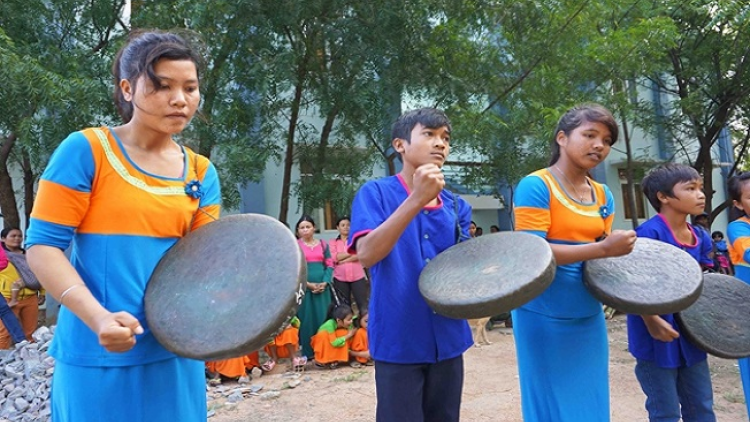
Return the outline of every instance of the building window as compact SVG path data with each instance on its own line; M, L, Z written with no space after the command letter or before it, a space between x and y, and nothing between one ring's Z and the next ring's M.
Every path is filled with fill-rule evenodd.
M319 208L314 211L318 218L316 220L318 224L318 230L322 232L323 231L337 230L336 222L339 217L336 213L332 205L331 201L326 201L324 208Z
M634 201L637 215L636 218L641 219L646 219L645 206L645 199L639 183L634 184L635 196ZM622 202L625 213L625 219L629 220L633 218L630 205L629 205L633 199L631 196L631 191L627 183L621 183L622 198Z

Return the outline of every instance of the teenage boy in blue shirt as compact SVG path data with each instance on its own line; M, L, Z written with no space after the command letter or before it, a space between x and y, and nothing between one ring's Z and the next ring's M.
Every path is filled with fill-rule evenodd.
M405 113L393 125L392 146L401 156L403 167L399 174L366 183L358 192L353 202L349 249L356 252L360 262L371 270L372 278L368 333L371 354L375 362L377 399L376 420L380 422L409 421L458 422L464 373L462 355L473 343L468 322L437 315L426 303L419 292L418 279L423 268L431 259L457 242L456 223L460 225L461 237L467 237L472 208L462 199L445 190L445 181L441 170L450 150L451 123L441 110L425 108Z
M646 407L651 421L679 421L714 422L712 385L707 360L707 355L680 334L673 314L663 315L627 315L629 350L636 359L635 374L647 398ZM703 265L711 263L712 242L707 232L687 223L687 216L701 213L705 205L702 180L697 171L691 167L678 164L665 164L651 171L642 181L642 188L649 201L658 214L645 222L636 229L637 236L655 239L676 246L687 252Z

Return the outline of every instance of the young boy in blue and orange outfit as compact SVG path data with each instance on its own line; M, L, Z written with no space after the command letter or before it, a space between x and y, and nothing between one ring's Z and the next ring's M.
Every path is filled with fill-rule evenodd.
M358 192L353 203L349 250L356 252L363 266L370 268L372 276L368 331L371 355L374 360L377 400L376 421L381 422L404 421L458 421L464 373L462 355L473 343L468 322L437 315L426 303L419 292L418 279L421 271L430 260L457 242L459 235L467 237L472 208L462 199L445 190L445 181L441 170L450 150L451 123L441 110L426 108L405 113L393 124L392 147L400 154L403 167L399 174L366 183ZM454 210L454 202L458 201L458 216ZM460 235L456 229L457 220L460 225Z
M707 360L707 355L680 334L673 314L663 315L627 315L629 350L636 359L635 374L647 398L646 407L651 421L677 421L681 418L686 421L714 421L712 385ZM702 180L697 171L689 166L677 164L665 164L651 171L642 181L642 190L658 214L645 222L636 229L637 236L655 239L678 247L687 252L702 265L711 264L712 241L706 231L695 228L687 222L688 215L701 213L705 205Z
M750 285L750 172L742 172L732 177L728 182L729 194L734 206L742 212L742 216L729 224L727 232L729 255L733 264L736 277ZM739 359L739 367L748 414L750 416L750 358Z

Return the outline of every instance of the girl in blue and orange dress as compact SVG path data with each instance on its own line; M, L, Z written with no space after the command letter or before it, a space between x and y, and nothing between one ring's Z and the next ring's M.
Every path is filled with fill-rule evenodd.
M302 354L309 360L313 358L314 353L309 341L326 319L326 316L332 300L330 286L332 281L333 263L328 245L324 242L314 237L315 227L315 221L308 215L303 215L297 223L295 229L298 239L298 243L305 257L307 264L307 282L306 287L307 291L298 310L297 315L301 321L299 332L299 343L302 349Z
M315 356L315 364L320 367L327 366L332 369L336 368L340 362L348 362L349 358L349 341L354 335L356 330L352 323L353 321L353 314L351 308L347 305L341 304L333 307L330 314L330 318L321 325L318 331L311 341Z
M124 124L119 126L90 128L70 134L55 151L41 178L27 237L27 260L42 284L61 304L56 331L49 352L56 360L51 392L52 421L59 422L112 422L165 421L198 422L207 420L204 365L201 361L179 357L161 347L151 332L145 319L144 297L148 282L159 260L182 236L219 218L221 196L217 171L208 160L173 140L188 124L200 105L200 57L182 37L166 32L133 32L113 63L115 102ZM72 244L70 260L62 253Z
M735 207L741 211L743 215L728 225L727 232L729 255L734 266L735 276L741 280L750 284L750 172L742 172L732 177L729 181L729 194ZM739 360L740 375L742 382L748 415L750 415L750 358L744 358Z
M608 343L602 304L592 297L583 285L583 260L628 254L632 250L636 237L633 231L612 231L614 200L609 188L588 178L588 172L604 160L618 136L618 127L611 113L599 105L591 104L573 108L561 118L554 133L550 167L535 172L521 180L516 190L514 206L516 230L525 231L545 238L551 246L558 267L552 284L539 296L512 312L518 362L523 416L525 421L588 422L604 422L609 420Z

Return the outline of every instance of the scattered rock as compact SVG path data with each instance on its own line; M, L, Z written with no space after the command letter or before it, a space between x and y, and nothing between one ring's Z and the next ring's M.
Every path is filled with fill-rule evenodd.
M280 392L276 391L269 391L271 392L267 392L260 395L261 400L267 401L272 400L274 400L280 397Z
M301 383L301 381L297 379L287 382L283 385L288 388L294 388L300 385Z
M33 421L46 422L50 420L51 410L49 400L50 385L54 366L54 359L46 354L53 336L53 330L43 326L38 329L32 336L36 343L26 341L16 344L13 350L0 350L0 421L19 422Z

